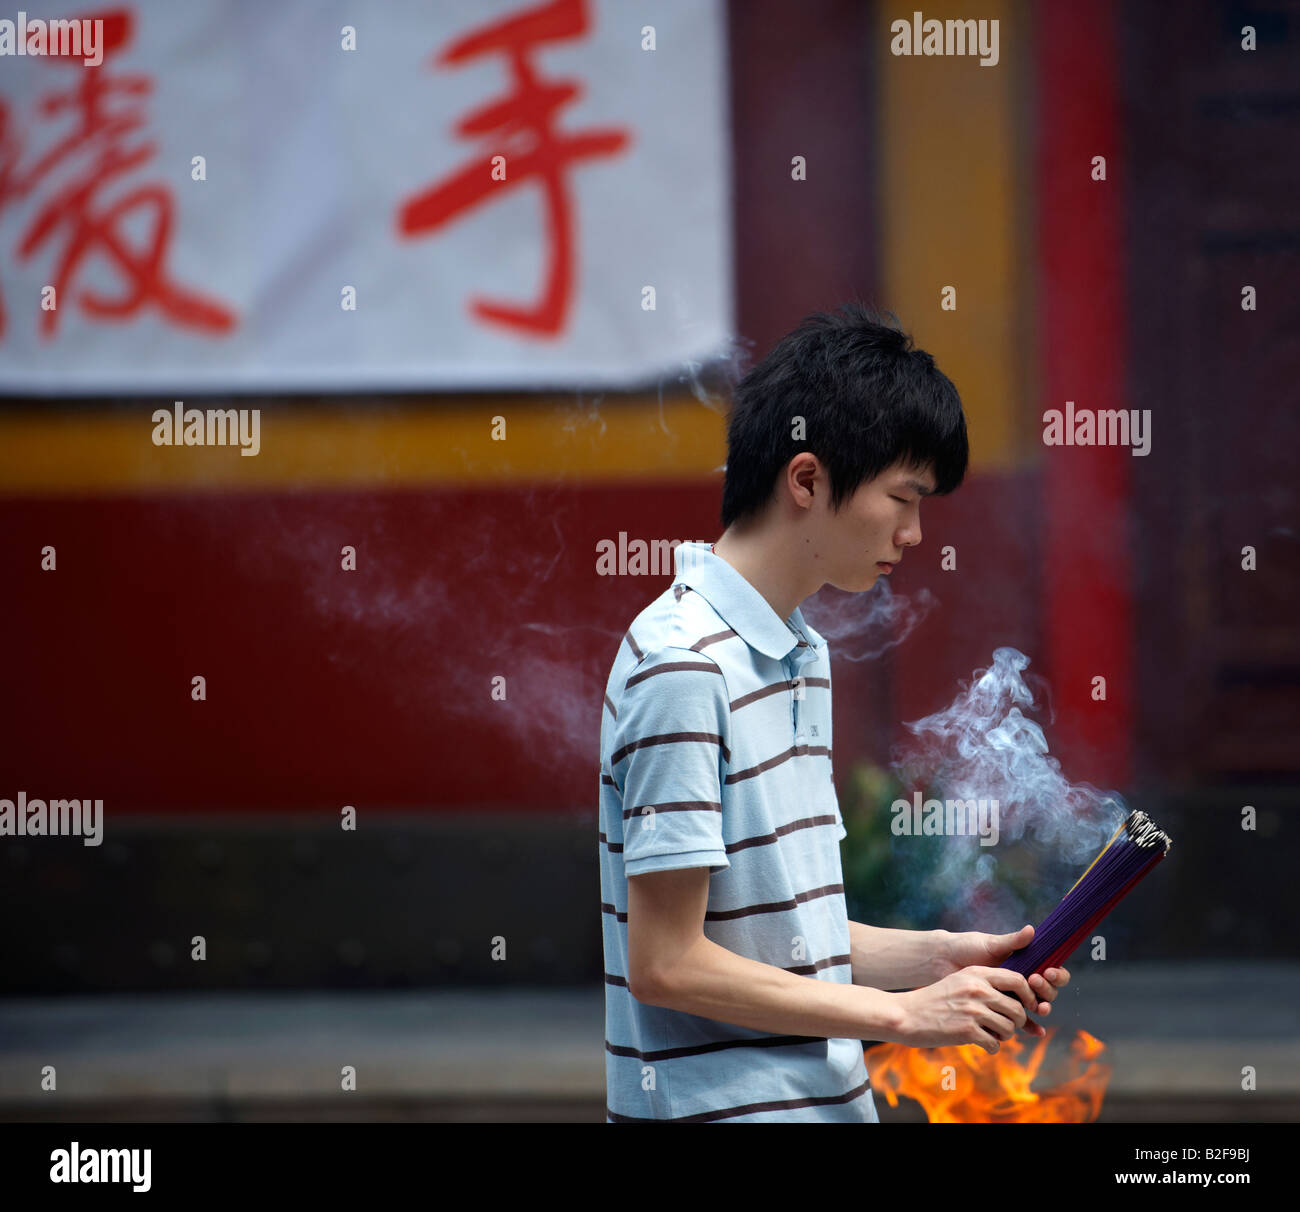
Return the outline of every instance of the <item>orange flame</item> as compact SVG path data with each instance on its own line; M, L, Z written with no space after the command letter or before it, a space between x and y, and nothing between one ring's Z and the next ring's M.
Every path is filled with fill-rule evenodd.
M884 1093L890 1107L897 1107L900 1094L921 1104L930 1122L1092 1122L1097 1116L1113 1069L1098 1059L1105 1050L1105 1044L1084 1030L1078 1030L1058 1080L1051 1088L1035 1092L1031 1089L1055 1030L1050 1028L1024 1057L1026 1045L1017 1037L1002 1042L999 1052L991 1055L975 1044L921 1050L889 1042L866 1049L865 1057L873 1090Z

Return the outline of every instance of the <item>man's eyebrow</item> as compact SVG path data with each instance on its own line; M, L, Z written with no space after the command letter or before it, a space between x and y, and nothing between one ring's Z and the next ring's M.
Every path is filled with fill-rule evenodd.
M922 496L932 495L935 490L920 482L915 480L910 480L906 482L906 487Z

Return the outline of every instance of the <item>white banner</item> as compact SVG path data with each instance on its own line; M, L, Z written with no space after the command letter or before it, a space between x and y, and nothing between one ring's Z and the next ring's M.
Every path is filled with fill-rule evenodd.
M0 391L11 394L625 387L641 386L724 353L733 333L725 8L720 0L382 0L139 0L102 8L33 1L0 17ZM53 21L108 18L74 30Z

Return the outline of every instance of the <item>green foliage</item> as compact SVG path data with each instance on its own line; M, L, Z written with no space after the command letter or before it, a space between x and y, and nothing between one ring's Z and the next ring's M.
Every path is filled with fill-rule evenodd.
M936 923L932 920L916 920L938 911L939 905L930 905L930 897L909 896L907 890L919 882L925 884L925 871L933 872L939 859L938 839L908 839L908 851L898 854L898 838L891 832L891 804L907 795L896 775L870 763L860 763L852 767L838 797L847 832L841 848L847 909L850 919L884 927L911 929L932 929Z
M991 915L988 921L962 920L958 910L987 905L992 915L998 900L1029 906L1041 897L1041 876L1035 866L1049 866L1032 841L999 850L997 861L979 849L975 839L956 839L957 846L968 845L967 851L953 850L954 839L941 836L898 836L890 828L895 818L892 807L897 800L911 801L912 789L905 788L895 774L868 762L852 766L838 796L847 832L841 848L847 909L850 919L884 927L907 929L1003 929ZM922 787L923 799L943 797L940 788ZM1063 870L1046 881L1053 888L1067 873ZM978 882L984 895L972 895Z

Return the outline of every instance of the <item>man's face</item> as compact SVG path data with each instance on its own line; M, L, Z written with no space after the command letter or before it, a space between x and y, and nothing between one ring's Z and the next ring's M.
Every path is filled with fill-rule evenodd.
M860 592L872 588L880 577L890 575L885 565L895 565L902 557L905 548L920 543L922 536L919 515L921 497L932 493L937 485L932 472L897 464L859 486L854 495L842 505L838 514L827 509L824 519L823 541L818 543L825 566L826 581L843 591Z

